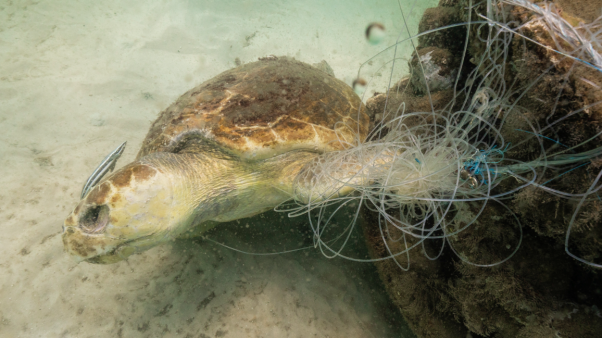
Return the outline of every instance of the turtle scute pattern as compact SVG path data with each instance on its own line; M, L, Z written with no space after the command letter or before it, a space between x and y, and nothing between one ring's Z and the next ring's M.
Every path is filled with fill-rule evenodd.
M286 57L270 57L231 69L192 89L161 113L150 129L139 153L138 158L154 152L199 152L198 143L215 142L223 148L244 158L260 159L270 157L282 152L294 149L336 150L344 147L344 142L336 141L340 139L353 144L365 139L369 122L362 102L348 85L332 76L309 65Z

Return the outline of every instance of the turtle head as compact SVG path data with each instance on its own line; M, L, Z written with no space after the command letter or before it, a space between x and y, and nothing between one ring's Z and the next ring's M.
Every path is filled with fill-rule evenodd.
M157 166L147 163L136 161L118 170L90 190L64 222L62 239L66 250L80 261L84 260L93 263L107 264L120 261L135 253L143 251L172 238L179 223L185 221L186 216L181 214L179 208L175 205L172 182L169 173Z

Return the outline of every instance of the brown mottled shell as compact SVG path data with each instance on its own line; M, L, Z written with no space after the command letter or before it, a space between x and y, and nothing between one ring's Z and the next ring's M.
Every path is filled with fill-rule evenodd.
M138 158L154 152L180 152L192 138L188 135L210 139L244 158L267 158L291 149L308 148L322 150L333 150L342 148L341 140L355 144L358 136L363 141L367 135L369 120L361 100L347 84L307 64L287 58L270 57L229 70L187 92L165 110L153 124L138 154Z

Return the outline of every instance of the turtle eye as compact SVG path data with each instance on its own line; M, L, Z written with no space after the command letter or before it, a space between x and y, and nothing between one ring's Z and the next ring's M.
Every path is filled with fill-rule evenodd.
M88 208L80 219L79 224L80 227L84 232L93 234L103 231L109 220L109 208L105 204L100 206L93 206Z

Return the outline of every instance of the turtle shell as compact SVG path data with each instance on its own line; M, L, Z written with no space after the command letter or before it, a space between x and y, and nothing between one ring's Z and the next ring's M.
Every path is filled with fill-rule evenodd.
M292 59L280 57L269 57L227 71L190 90L160 114L150 129L138 154L138 158L154 152L187 152L202 151L193 145L200 140L211 140L227 150L245 158L267 158L292 149L314 149L324 151L345 148L345 143L354 144L365 139L368 131L369 120L361 100L347 84L322 71L307 64Z

